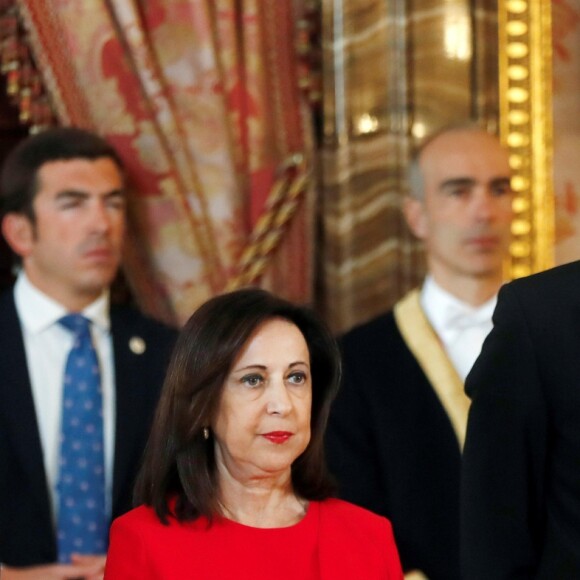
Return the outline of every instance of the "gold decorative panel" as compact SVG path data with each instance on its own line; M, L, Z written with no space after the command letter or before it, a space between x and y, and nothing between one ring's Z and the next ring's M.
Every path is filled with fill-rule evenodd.
M524 276L553 266L554 228L554 201L552 183L552 117L551 94L551 4L549 0L498 0L499 51L500 137L510 150L510 161L513 172L514 206L513 236L509 274L512 278Z

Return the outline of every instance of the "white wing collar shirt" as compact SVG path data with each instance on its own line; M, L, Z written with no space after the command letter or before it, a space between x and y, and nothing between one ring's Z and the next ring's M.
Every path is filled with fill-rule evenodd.
M451 362L460 377L464 381L480 352L485 338L492 328L492 316L497 300L496 295L479 307L473 307L463 302L440 287L430 275L425 280L421 293L421 305L427 318L442 342Z
M15 285L14 294L17 313L21 323L27 362L44 459L44 464L52 505L53 517L56 521L58 501L57 492L58 473L63 382L67 357L73 345L73 334L57 322L68 312L65 308L32 285L25 274L21 271ZM109 295L106 290L99 298L84 309L81 313L91 321L92 340L99 360L103 398L103 416L106 502L107 512L111 513L112 473L114 450L114 429L115 411L113 354L109 312Z

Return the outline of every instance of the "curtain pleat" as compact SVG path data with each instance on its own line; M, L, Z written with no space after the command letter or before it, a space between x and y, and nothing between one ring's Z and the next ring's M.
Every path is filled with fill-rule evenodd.
M241 257L262 214L283 165L294 152L309 161L313 154L306 102L298 86L297 65L294 38L300 3L284 0L268 2L233 0L53 0L49 2L18 0L21 14L30 36L31 45L60 123L93 129L114 143L124 160L130 179L130 227L124 269L138 302L150 314L172 323L182 323L201 302L225 289L238 272ZM309 302L312 292L312 221L310 213L314 191L309 181L300 193L295 212L286 220L279 219L275 246L262 249L262 266L248 283L265 285L292 299Z

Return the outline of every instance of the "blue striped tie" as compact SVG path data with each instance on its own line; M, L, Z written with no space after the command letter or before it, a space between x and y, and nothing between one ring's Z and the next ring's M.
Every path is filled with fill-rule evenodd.
M99 366L90 331L90 321L79 314L70 314L60 319L59 323L74 333L74 343L66 363L63 394L58 490L59 503L58 512L58 560L63 563L70 562L72 553L91 554L104 554L107 548L108 528L105 501L102 396Z

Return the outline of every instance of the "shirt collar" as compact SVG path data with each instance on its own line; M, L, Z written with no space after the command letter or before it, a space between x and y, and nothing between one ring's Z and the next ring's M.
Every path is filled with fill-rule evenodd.
M22 323L27 332L34 334L41 332L57 322L60 318L69 312L63 305L46 295L30 282L24 271L20 271L14 289L14 296L17 310ZM82 310L82 314L96 326L103 331L108 331L110 327L109 304L109 292L107 288L97 299Z
M455 296L445 290L435 282L432 276L428 275L425 280L421 293L421 305L429 321L438 334L442 334L445 330L447 325L447 313L450 309L461 310L468 314L472 314L480 318L487 318L491 323L491 318L497 302L497 295L495 295L479 307L474 307L460 300Z

